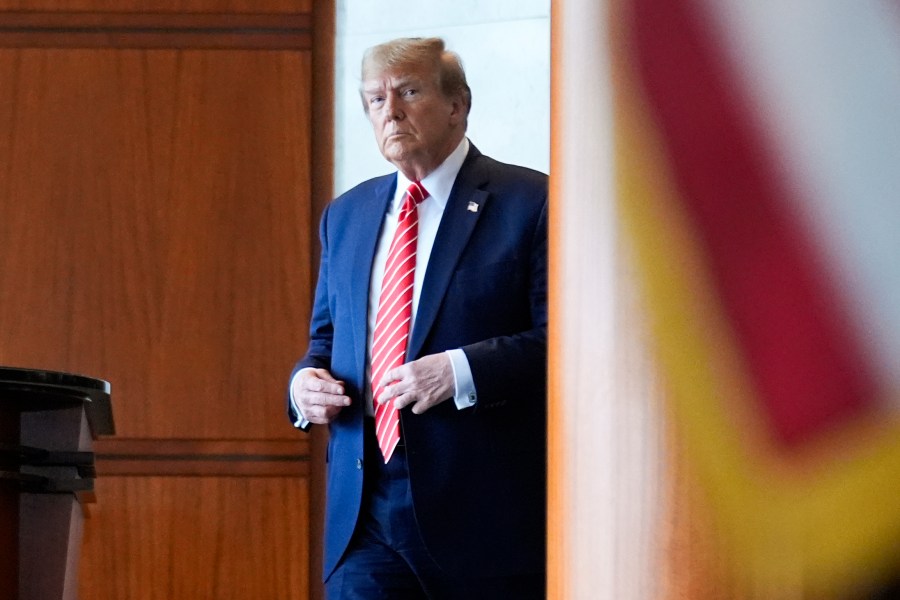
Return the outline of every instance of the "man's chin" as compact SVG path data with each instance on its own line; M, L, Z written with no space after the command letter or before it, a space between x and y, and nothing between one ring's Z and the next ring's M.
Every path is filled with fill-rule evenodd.
M390 162L395 164L403 161L410 156L410 150L405 144L387 144L382 151L383 156Z

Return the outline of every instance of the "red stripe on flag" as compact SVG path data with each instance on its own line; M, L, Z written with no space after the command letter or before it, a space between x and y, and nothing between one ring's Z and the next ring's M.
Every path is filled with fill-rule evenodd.
M834 286L825 275L823 259L791 210L790 193L779 175L774 154L751 119L750 103L742 96L735 72L730 74L722 48L717 47L699 6L688 0L634 0L633 40L641 79L664 141L684 210L692 221L705 255L710 275L735 332L758 393L778 439L792 446L865 410L874 402L875 384Z

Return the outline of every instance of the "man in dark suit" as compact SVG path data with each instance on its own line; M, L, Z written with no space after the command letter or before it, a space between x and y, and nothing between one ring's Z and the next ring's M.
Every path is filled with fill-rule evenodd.
M298 362L290 380L289 413L294 425L329 424L324 577L329 598L544 598L546 466L547 178L536 171L500 163L481 154L464 136L472 98L458 56L445 50L442 39L399 39L367 50L363 60L361 98L382 154L399 172L364 182L332 202L323 214L320 230L322 254L307 354ZM410 261L408 280L398 285L393 279L395 261ZM399 345L398 360L381 359ZM412 257L398 248L415 247Z

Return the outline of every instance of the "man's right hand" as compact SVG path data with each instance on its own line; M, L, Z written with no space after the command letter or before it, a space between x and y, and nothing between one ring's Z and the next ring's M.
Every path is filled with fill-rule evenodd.
M335 379L328 370L317 368L306 368L297 373L292 382L292 396L303 417L311 423L326 424L334 420L342 408L350 405L351 401L349 397L345 395L343 382Z

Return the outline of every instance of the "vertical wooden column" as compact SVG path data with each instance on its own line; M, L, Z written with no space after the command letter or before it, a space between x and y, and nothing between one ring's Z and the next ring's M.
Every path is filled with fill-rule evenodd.
M658 410L659 386L646 344L646 326L617 217L614 181L612 94L606 13L607 3L564 0L554 3L552 16L551 281L549 372L549 462L548 589L550 599L618 598L649 599L656 598L659 530L657 523L661 491L661 423Z

